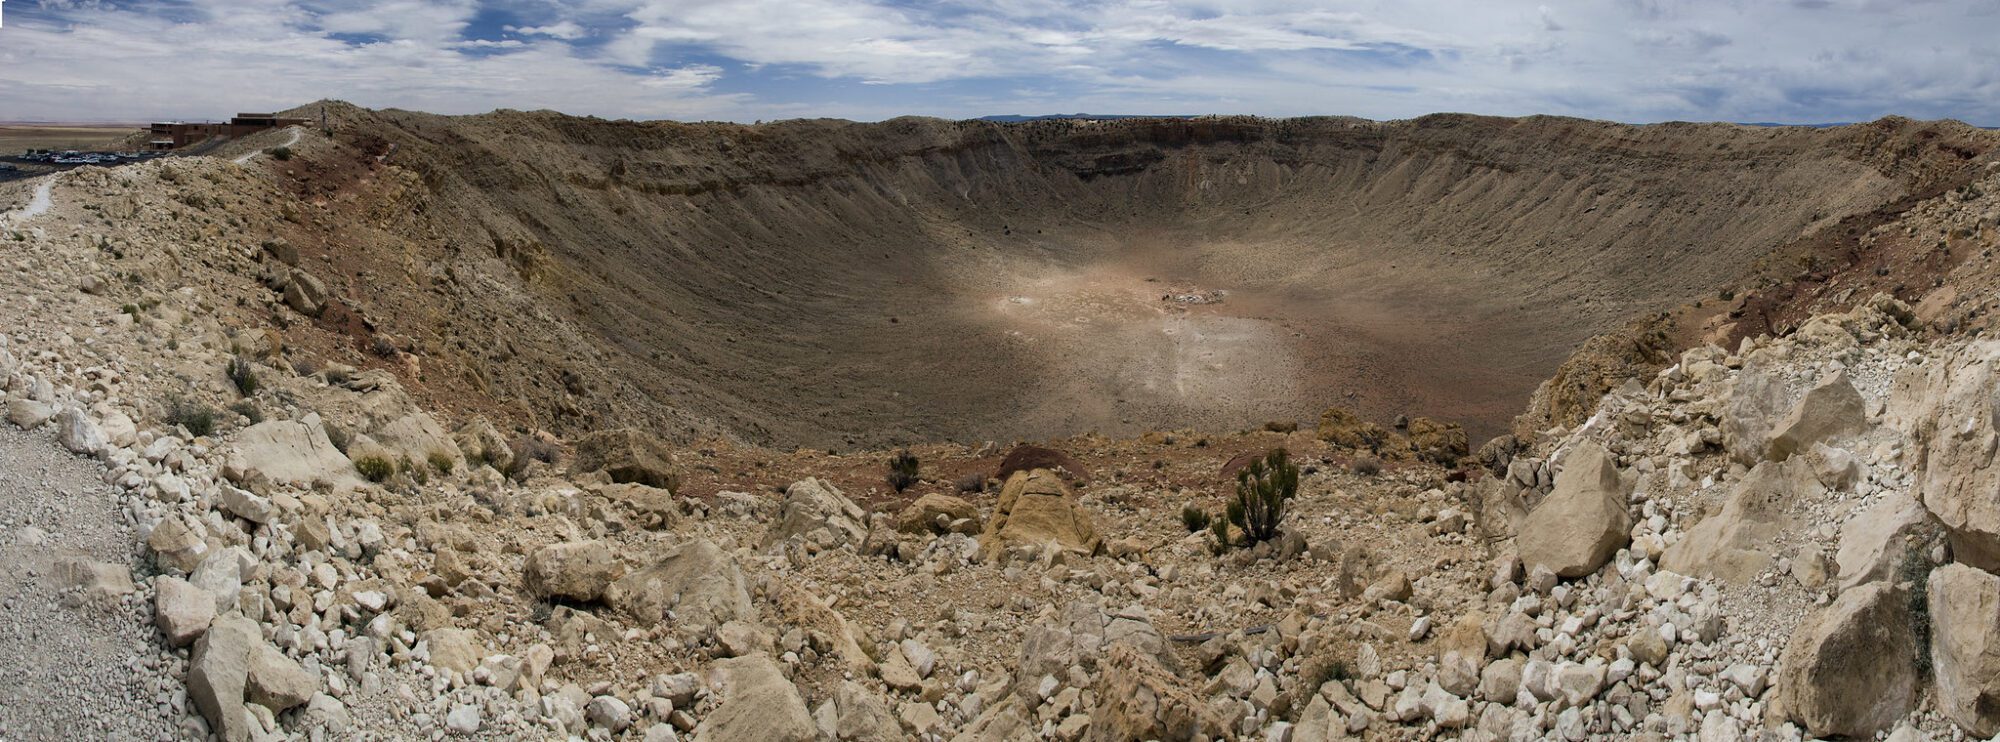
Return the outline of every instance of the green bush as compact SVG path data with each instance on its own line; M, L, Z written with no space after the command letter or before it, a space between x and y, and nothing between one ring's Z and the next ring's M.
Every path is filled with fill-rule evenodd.
M263 418L260 410L252 400L241 400L229 406L231 410L247 419L253 425L262 422Z
M259 382L253 370L253 364L242 356L235 356L230 361L227 367L227 375L241 394L246 397L255 393L259 387Z
M1238 473L1236 494L1227 507L1228 521L1241 531L1248 543L1253 544L1274 539L1278 534L1287 503L1296 495L1299 478L1299 468L1290 463L1286 449L1274 449L1265 458L1253 461Z
M909 450L904 449L889 460L888 484L900 493L919 481L920 462Z
M450 455L441 451L433 451L428 456L428 462L433 469L438 473L442 475L448 475L454 470L454 462Z
M387 458L377 455L368 455L355 459L353 463L357 471L369 481L379 483L385 481L395 474L396 466Z
M400 462L399 471L420 485L428 483L429 475L424 469L416 464L409 456L405 455Z
M1181 511L1181 517L1184 527L1191 533L1196 533L1209 528L1212 518L1208 512L1192 505L1185 505Z
M166 422L170 425L184 428L191 436L200 437L210 435L214 429L214 411L211 407L176 396L167 401Z
M293 158L294 152L289 146L280 146L268 150L268 154L281 161L287 161Z

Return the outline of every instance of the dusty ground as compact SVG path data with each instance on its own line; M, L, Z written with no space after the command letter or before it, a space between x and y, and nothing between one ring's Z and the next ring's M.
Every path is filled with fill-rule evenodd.
M17 124L0 124L0 154L18 154L25 149L86 150L128 149L131 145L127 140L138 132L139 127L115 125Z
M59 564L80 559L130 572L139 565L138 543L124 519L117 490L103 483L103 467L59 449L46 430L38 435L0 424L0 563L8 567L0 572L0 641L0 739L173 740L181 718L180 683L165 670L171 662L152 627L150 608L141 595L105 601L89 597L61 576Z

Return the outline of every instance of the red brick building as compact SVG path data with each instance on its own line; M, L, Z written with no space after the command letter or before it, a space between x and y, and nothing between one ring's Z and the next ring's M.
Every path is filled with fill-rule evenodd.
M151 138L148 145L153 149L176 149L216 137L231 138L245 136L272 129L309 123L309 119L299 118L285 118L269 113L239 113L227 123L156 122L151 125Z

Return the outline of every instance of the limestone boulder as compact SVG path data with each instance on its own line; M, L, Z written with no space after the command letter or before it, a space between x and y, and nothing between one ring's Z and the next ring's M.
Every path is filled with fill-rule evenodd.
M733 742L737 740L758 740L770 742L814 742L817 738L817 729L798 689L785 677L777 664L767 656L762 654L716 661L710 665L710 685L716 689L722 701L714 710L703 716L693 735L694 742Z
M1088 739L1103 742L1161 739L1195 739L1198 735L1216 739L1228 737L1226 725L1193 690L1182 685L1180 678L1138 648L1120 645L1111 647L1102 665L1096 685L1097 704L1090 713L1091 724Z
M387 451L393 460L407 460L430 468L434 458L442 457L455 468L463 464L464 456L450 434L430 415L421 411L414 411L389 420L367 432L376 444Z
M1810 502L1824 493L1808 462L1801 457L1779 463L1761 462L1734 486L1721 511L1699 522L1663 553L1661 568L1682 575L1716 578L1735 585L1747 585L1772 563L1777 555L1772 552L1775 537L1796 525L1792 511L1799 502Z
M776 519L767 535L767 544L800 536L826 547L860 542L866 534L866 512L830 484L816 478L808 478L789 485Z
M208 630L196 643L189 662L188 693L219 738L228 741L250 740L258 726L244 702L255 703L273 715L305 703L317 692L319 682L310 673L263 639L256 622L233 613L215 620Z
M700 632L732 620L757 621L757 613L751 602L742 570L719 546L705 539L695 539L675 547L652 565L632 572L612 583L605 593L607 602L630 615L643 626L665 623L671 610L677 626Z
M1940 710L1961 727L1982 739L2000 734L2000 576L1961 564L1947 564L1932 571L1926 589L1932 636L1930 652Z
M956 532L974 536L981 528L979 510L971 503L958 497L936 493L929 493L922 496L902 511L897 518L897 530L906 533L923 533L927 532L940 534Z
M261 476L276 484L310 487L316 479L336 484L356 482L352 461L332 444L319 417L313 413L297 421L272 420L250 426L235 435L233 463L225 472L240 482Z
M489 421L482 417L468 422L452 434L453 441L462 454L475 464L482 463L492 466L495 470L503 472L509 471L512 463L512 450L506 437Z
M1837 440L1864 432L1868 427L1865 401L1847 378L1846 373L1840 372L1810 389L1773 431L1766 453L1767 460L1782 461L1796 454L1808 451L1816 444Z
M1891 584L1877 582L1844 592L1834 602L1812 615L1796 628L1780 659L1777 687L1779 709L1813 735L1869 738L1900 720L1911 710L1917 694L1916 639L1911 628L1907 594Z
M1609 452L1597 443L1585 441L1569 453L1564 469L1557 475L1553 491L1523 518L1517 537L1517 552L1528 571L1541 566L1564 578L1581 577L1595 572L1629 541L1631 518L1627 508L1628 490Z
M1725 393L1720 425L1724 447L1740 463L1750 466L1764 459L1768 451L1771 435L1786 407L1791 392L1782 379L1758 369L1746 368L1729 383Z
M208 594L185 580L170 576L160 576L155 579L155 624L173 647L189 645L205 632L216 615L214 599Z
M624 428L594 432L575 442L576 455L572 466L573 472L582 473L602 471L615 483L635 483L668 490L677 489L678 482L668 446L657 437L634 428Z
M1956 560L1990 571L2000 570L2000 498L1992 494L2000 489L2000 469L1994 459L2000 434L1995 422L2000 419L2000 377L1996 377L1995 366L2000 363L2000 341L1984 341L1970 345L1944 363L1945 370L1930 379L1907 416L1917 421L1913 435L1918 441L1917 492L1922 503L1947 529Z
M1843 528L1835 558L1838 584L1843 591L1868 582L1897 578L1908 558L1925 558L1924 549L1937 528L1934 520L1921 504L1908 494L1897 492L1885 497L1866 511L1848 520Z
M894 742L903 739L903 733L880 695L853 681L842 681L833 701L837 716L834 737L842 742Z
M623 575L623 567L603 541L581 541L548 545L534 552L526 561L524 573L525 585L531 594L543 599L562 599L586 602L598 600L612 582Z
M324 283L315 276L301 269L293 268L285 287L283 296L286 304L299 313L316 318L324 311L330 298L328 291Z
M995 559L1010 546L1025 545L1039 547L1053 544L1059 549L1093 556L1103 546L1092 515L1076 501L1069 489L1054 472L1043 468L1011 475L1003 487L992 519L986 524L981 541L982 549L989 560Z

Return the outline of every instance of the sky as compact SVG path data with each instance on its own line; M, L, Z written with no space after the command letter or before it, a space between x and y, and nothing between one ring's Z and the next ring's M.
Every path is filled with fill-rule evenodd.
M223 118L235 112L284 109L324 98L449 114L539 108L609 118L748 121L808 117L879 120L907 114L947 117L1047 113L1349 115L1386 120L1446 111L1502 115L1554 114L1623 121L1848 122L1898 115L2000 125L2000 0L1433 0L1290 2L1267 0L423 0L0 0L0 121L122 121Z

